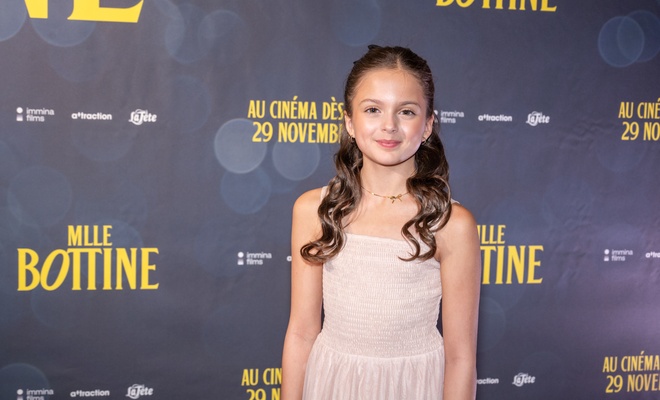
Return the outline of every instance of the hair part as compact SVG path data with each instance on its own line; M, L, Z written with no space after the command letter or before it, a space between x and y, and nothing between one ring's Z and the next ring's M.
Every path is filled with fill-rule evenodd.
M418 259L426 260L432 258L436 252L435 232L447 224L451 211L451 197L449 184L448 165L444 152L444 148L439 136L439 123L434 111L434 94L435 90L431 71L426 61L408 48L400 47L383 47L370 45L368 52L355 62L347 78L344 93L344 104L346 115L351 116L353 112L352 103L358 85L368 72L378 69L399 69L407 72L416 78L422 89L427 104L426 118L434 118L431 135L424 141L415 154L415 172L406 182L407 190L419 206L417 214L403 225L401 234L415 249L407 261ZM362 166L362 153L347 132L344 120L341 126L339 148L334 157L336 176L331 179L327 187L327 193L322 200L318 210L321 226L321 236L316 240L306 244L301 249L301 256L309 262L322 263L336 256L342 248L345 241L344 230L347 217L355 210L361 199L362 193L360 174ZM420 240L426 247L423 252Z

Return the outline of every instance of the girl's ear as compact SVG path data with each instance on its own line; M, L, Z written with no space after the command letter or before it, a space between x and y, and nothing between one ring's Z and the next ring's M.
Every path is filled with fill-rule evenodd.
M425 128L423 136L423 142L425 142L429 138L432 133L433 123L434 125L435 119L435 114L432 114L427 120L426 125L425 123Z
M351 137L355 138L353 126L351 117L345 112L344 113L344 121L347 132Z

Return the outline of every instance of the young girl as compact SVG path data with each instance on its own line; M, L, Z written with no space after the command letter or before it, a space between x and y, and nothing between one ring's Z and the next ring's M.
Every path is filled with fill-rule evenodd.
M434 111L434 86L431 72L425 60L406 48L370 46L368 52L355 63L347 79L344 96L345 113L338 153L335 157L337 174L326 187L310 191L300 196L293 208L291 313L283 350L282 400L358 399L373 400L474 399L476 390L476 348L478 305L480 285L480 252L476 224L469 211L451 200L448 182L448 169ZM438 332L437 321L441 297L443 336Z

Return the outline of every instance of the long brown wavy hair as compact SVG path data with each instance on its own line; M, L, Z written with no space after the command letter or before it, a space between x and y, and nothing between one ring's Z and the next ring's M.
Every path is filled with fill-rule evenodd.
M415 153L415 172L406 182L407 190L414 198L418 205L418 213L403 225L401 234L412 246L414 251L406 261L417 259L426 260L434 256L436 249L434 233L446 224L451 212L451 197L448 176L448 165L439 135L439 124L434 112L434 85L431 71L426 61L408 48L400 47L383 47L371 45L367 53L354 63L353 67L347 78L344 94L345 113L349 116L353 114L352 103L357 85L367 72L377 69L401 69L415 76L420 84L427 102L426 117L434 117L432 132ZM320 238L304 245L301 249L301 256L309 262L322 263L334 257L342 249L345 240L344 231L347 218L359 204L362 194L360 171L362 167L362 153L346 131L345 123L342 123L339 149L334 158L337 175L328 182L327 192L318 209L322 232ZM423 252L419 239L429 248Z

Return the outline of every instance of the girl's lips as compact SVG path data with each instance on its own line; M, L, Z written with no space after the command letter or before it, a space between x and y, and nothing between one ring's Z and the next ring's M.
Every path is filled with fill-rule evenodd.
M376 141L380 146L388 148L392 148L397 146L400 142L395 140L376 140Z

